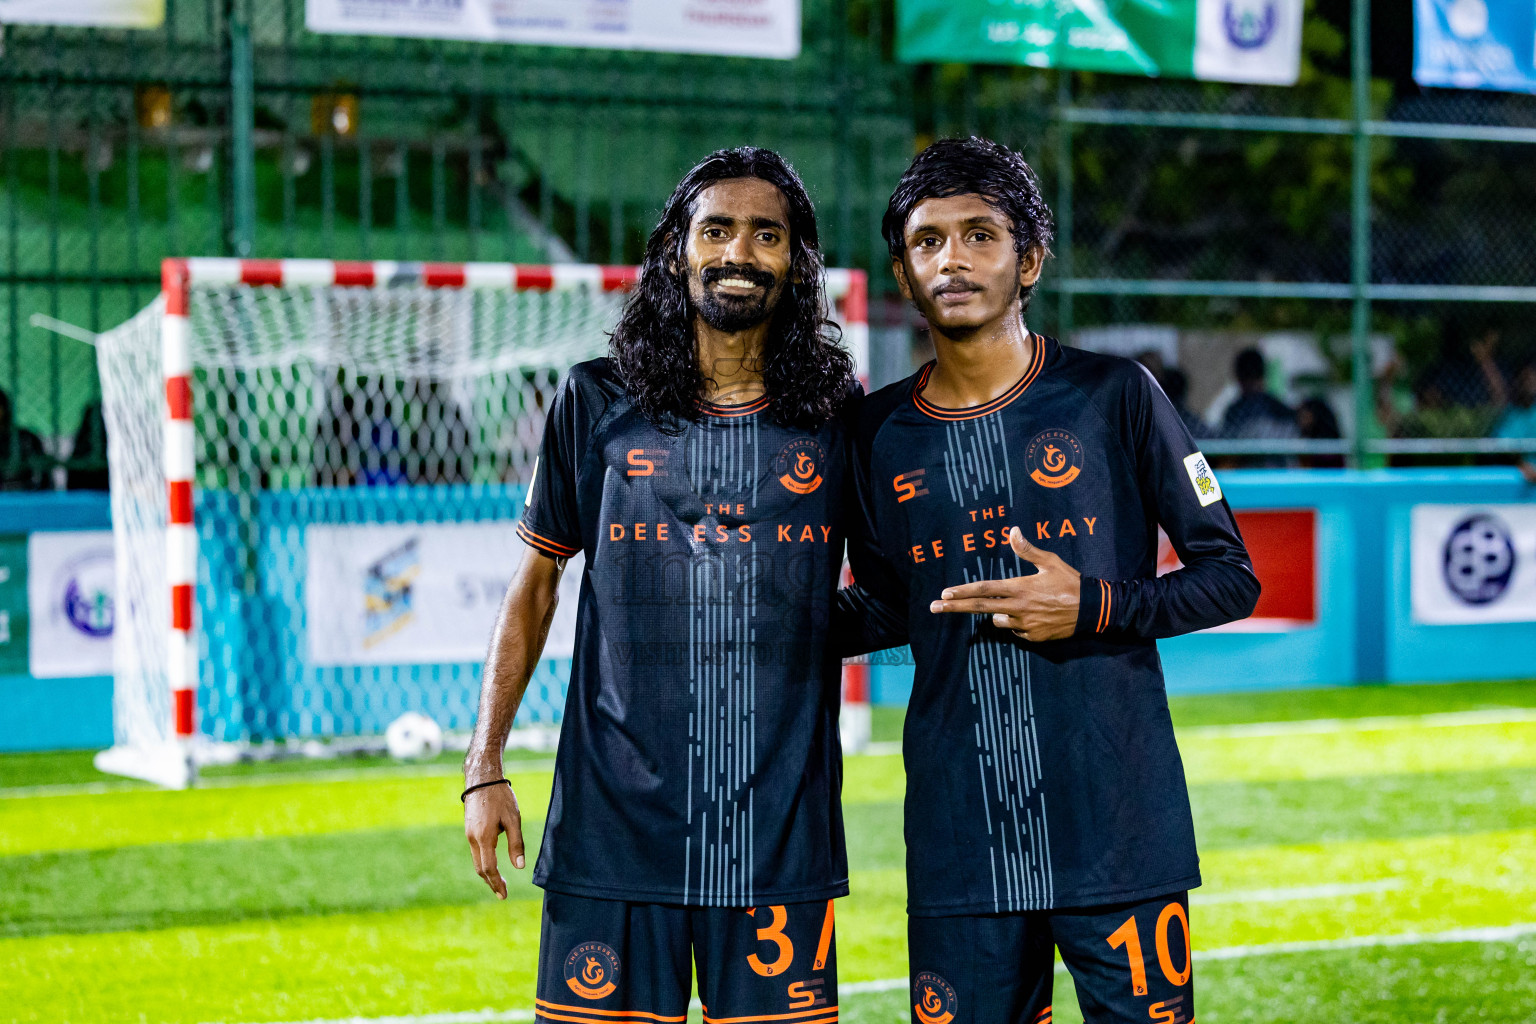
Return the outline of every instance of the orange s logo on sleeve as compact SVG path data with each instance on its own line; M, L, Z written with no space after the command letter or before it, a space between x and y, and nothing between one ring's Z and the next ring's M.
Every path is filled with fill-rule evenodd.
M628 452L627 460L630 467L634 467L627 470L627 476L632 477L650 476L655 472L654 462L644 457L646 453L644 449L633 449Z
M897 502L902 503L918 496L925 495L929 493L924 484L925 469L918 469L899 474L893 480L893 486L897 496Z

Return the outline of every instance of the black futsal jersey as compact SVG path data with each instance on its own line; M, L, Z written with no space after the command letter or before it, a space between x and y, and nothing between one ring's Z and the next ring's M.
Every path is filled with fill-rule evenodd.
M909 910L919 917L1028 911L1132 901L1199 885L1191 812L1154 639L1217 625L1249 614L1260 589L1219 484L1171 405L1143 368L1131 361L1073 350L1037 335L1033 362L1018 384L988 404L966 409L939 409L920 397L933 366L866 399L855 441L860 501L869 523L849 536L855 579L876 603L860 607L856 593L845 592L846 627L893 639L905 626L917 667L904 736ZM1009 547L1006 530L1013 526L1082 573L1082 603L1076 635L1066 640L1031 644L980 615L932 614L927 608L947 586L1034 573ZM1155 578L1160 522L1186 568Z
M740 407L707 406L675 435L657 429L632 404L606 358L573 366L552 404L519 535L529 544L559 558L585 551L574 648L548 820L533 881L549 890L592 898L699 906L753 906L824 899L847 893L847 864L839 803L841 764L837 733L841 663L828 641L829 619L843 557L846 429L839 419L811 432L777 424L765 399Z

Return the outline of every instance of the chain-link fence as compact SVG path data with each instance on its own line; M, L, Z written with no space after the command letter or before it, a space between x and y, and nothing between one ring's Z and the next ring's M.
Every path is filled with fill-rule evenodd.
M1524 312L1536 297L1536 258L1523 242L1536 226L1536 97L1419 89L1407 75L1409 0L1314 0L1309 5L1301 81L1289 89L1003 68L898 64L893 57L892 4L879 0L805 0L802 56L781 61L317 35L305 31L303 0L168 0L165 27L151 32L4 27L0 88L0 380L15 414L0 406L0 487L101 486L103 451L93 353L64 324L93 333L125 320L155 294L164 255L312 256L330 258L635 262L661 202L682 172L711 148L750 142L782 150L806 177L820 208L829 264L871 269L874 378L883 382L909 372L924 342L890 285L878 222L890 189L918 146L934 137L971 131L1017 146L1040 171L1060 222L1060 241L1031 321L1070 342L1144 357L1186 409L1192 427L1230 462L1302 466L1512 460L1536 428L1536 334Z

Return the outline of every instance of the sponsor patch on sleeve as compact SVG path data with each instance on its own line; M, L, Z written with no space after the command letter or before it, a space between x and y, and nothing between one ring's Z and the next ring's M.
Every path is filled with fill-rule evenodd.
M1196 495L1202 507L1207 506L1222 499L1222 491L1214 473L1203 453L1197 451L1184 459L1184 463Z

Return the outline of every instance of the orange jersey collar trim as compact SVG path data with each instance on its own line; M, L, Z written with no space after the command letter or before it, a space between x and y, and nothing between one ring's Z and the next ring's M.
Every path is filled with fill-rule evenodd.
M1022 377L1004 393L982 405L960 408L948 408L937 406L925 400L921 395L937 362L931 360L924 366L912 390L912 401L921 412L933 418L948 421L959 421L980 417L1002 409L1028 390L1043 368L1046 358L1044 338L1032 332L1031 337L1034 343L1031 362Z
M699 405L700 410L706 415L723 418L733 418L751 415L766 409L770 403L769 397L765 394L752 402L743 405L729 406L723 406L700 400Z

